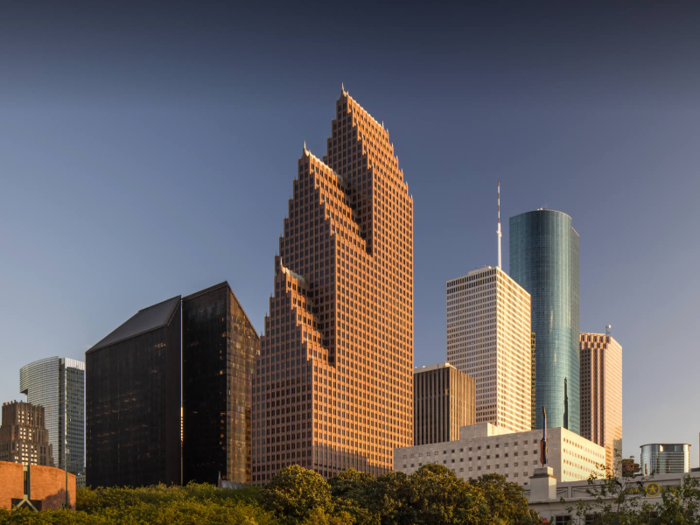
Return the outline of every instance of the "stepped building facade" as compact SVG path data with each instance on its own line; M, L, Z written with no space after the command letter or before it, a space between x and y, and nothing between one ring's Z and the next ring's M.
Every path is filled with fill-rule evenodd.
M304 147L293 186L294 190L275 262L274 294L270 301L253 388L253 483L263 483L285 465L298 464L329 477L347 468L378 474L392 469L394 448L413 445L413 203L386 129L343 90L337 104L326 156L319 160Z

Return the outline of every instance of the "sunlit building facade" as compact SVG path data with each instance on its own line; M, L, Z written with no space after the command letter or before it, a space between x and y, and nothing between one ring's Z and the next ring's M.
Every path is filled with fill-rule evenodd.
M615 339L604 334L588 333L580 333L581 410L581 436L603 446L606 451L606 467L618 476L622 474L621 468L622 440L622 348Z
M580 434L579 313L579 236L572 226L572 219L568 214L552 210L540 209L511 217L509 223L510 276L531 295L531 321L536 340L536 377L535 382L536 426L541 429L544 423L541 406L545 406L547 413L547 424L549 428L563 427Z
M53 448L49 440L49 433L46 428L45 417L45 408L28 403L15 401L3 403L2 408L2 422L0 426L0 461L4 461L29 465L54 466Z
M532 389L532 361L530 307L530 295L498 267L487 266L473 271L464 276L447 282L447 362L476 379L476 423L488 422L511 431L525 431L531 429L532 411L531 395Z
M541 467L539 445L543 431L512 432L486 422L460 428L459 440L396 449L394 456L394 469L409 475L413 474L426 464L439 464L449 469L459 478L468 481L490 474L501 474L507 481L527 486L535 470ZM592 473L601 478L605 472L599 467L604 463L605 453L602 447L566 429L558 428L547 430L547 466L552 468L552 475L559 481L586 480Z
M270 301L253 390L253 483L264 482L286 465L299 464L328 478L349 467L378 475L392 469L394 448L413 444L413 204L387 130L343 90L337 104L326 156L321 160L304 148L293 185L293 194L275 262L274 294Z

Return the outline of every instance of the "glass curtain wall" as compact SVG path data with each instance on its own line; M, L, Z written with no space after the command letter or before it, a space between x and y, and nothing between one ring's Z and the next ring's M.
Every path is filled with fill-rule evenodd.
M572 218L563 212L541 209L511 217L509 221L510 276L531 295L531 317L533 337L536 341L535 386L536 428L543 428L542 404L547 408L547 427L552 428L563 427L580 434L580 400L579 383L580 379L579 344L579 236L572 226Z

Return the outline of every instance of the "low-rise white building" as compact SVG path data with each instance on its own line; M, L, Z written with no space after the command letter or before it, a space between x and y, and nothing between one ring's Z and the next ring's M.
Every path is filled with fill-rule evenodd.
M528 487L523 491L530 507L549 523L577 525L588 523L585 516L591 516L602 510L601 505L612 505L615 496L610 494L602 496L600 492L600 480L591 483L587 481L559 482L555 479L551 468L545 467L536 469ZM700 477L700 471L695 470L687 474L665 474L652 476L618 477L620 491L626 491L630 500L636 500L636 504L630 503L629 508L640 509L643 503L655 504L663 502L663 491L682 485L684 476ZM581 516L577 516L577 504L579 500L589 507ZM596 500L601 496L601 502Z
M488 423L460 427L460 440L447 442L394 449L394 470L410 474L416 472L420 467L429 463L441 464L452 470L457 476L465 480L474 479L486 474L495 473L503 475L510 481L527 486L536 468L541 467L539 460L539 444L543 430L512 432ZM548 466L552 467L554 476L560 481L587 480L592 471L603 475L601 466L605 464L605 449L564 428L556 428L547 430L548 454Z

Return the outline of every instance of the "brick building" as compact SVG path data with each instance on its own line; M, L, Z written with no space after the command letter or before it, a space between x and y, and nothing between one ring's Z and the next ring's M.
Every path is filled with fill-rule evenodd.
M75 509L76 501L76 476L54 467L34 465L27 466L22 464L0 461L0 507L9 510L24 499L25 494L29 495L29 500L37 510L59 510L66 502L66 487L68 494L68 501L70 508ZM29 481L28 485L25 480Z
M16 462L26 465L35 465L54 466L53 451L52 446L49 441L49 434L45 424L45 409L41 406L35 406L29 403L13 401L2 404L2 424L0 428L0 461Z
M298 162L298 172L275 262L274 295L271 299L253 389L253 483L264 482L285 465L298 464L328 477L347 468L378 474L392 469L394 448L413 444L413 204L387 130L343 90L337 102L331 137L327 141L327 154L321 161L305 148Z

